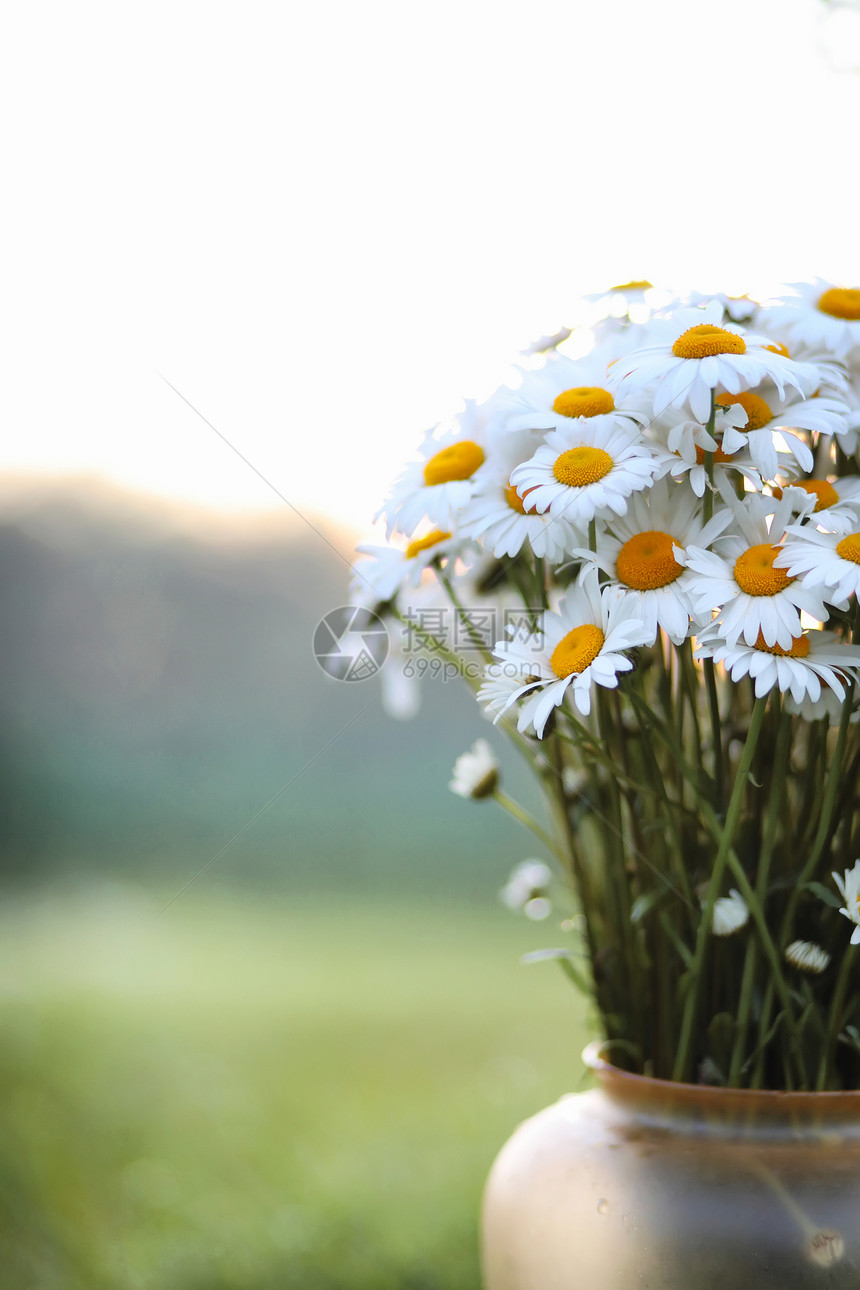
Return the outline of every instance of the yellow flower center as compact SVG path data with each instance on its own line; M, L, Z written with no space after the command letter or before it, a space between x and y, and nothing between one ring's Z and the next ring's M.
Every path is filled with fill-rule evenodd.
M816 496L816 503L814 509L814 513L838 504L839 496L834 487L827 480L806 480L795 482L790 486L804 490L807 494ZM783 495L783 489L779 487L773 487L773 494L777 499L781 499Z
M591 417L612 412L615 406L613 396L608 390L598 387L575 387L562 392L554 400L553 411L567 417Z
M736 394L729 394L725 393L717 396L716 401L719 406L726 408L738 405L747 413L748 420L746 426L742 428L744 432L761 429L772 420L773 414L765 400L754 394L747 392Z
M860 288L841 288L833 287L825 291L820 297L817 303L818 310L839 319L851 321L860 321Z
M860 532L848 535L837 544L835 549L838 556L843 559L855 563L860 564Z
M787 650L777 644L767 645L760 631L754 645L755 649L780 657L803 658L808 656L810 649L809 638L803 635L792 639L792 646Z
M617 557L617 570L619 579L629 587L638 590L651 590L665 586L676 580L684 570L673 555L673 546L677 545L671 535L662 531L652 530L636 534L623 545Z
M570 487L583 487L597 482L612 470L614 463L612 457L602 449L592 447L582 446L565 451L559 456L553 465L553 472L557 481Z
M454 481L461 481L470 478L484 460L484 453L479 445L469 440L463 440L443 448L427 461L424 468L424 480L426 485L431 486Z
M520 496L515 487L510 482L505 490L505 499L509 507L520 514L533 514L534 512L526 509L524 502L524 498ZM525 491L524 497L527 497L535 488L530 488Z
M650 281L644 280L632 281L626 283L613 285L610 289L613 292L627 292L637 290L646 290L652 288L653 284Z
M787 346L779 342L774 342L763 347L764 349L787 358L790 358L790 353Z
M437 530L433 530L424 536L409 543L406 549L405 555L407 559L411 559L417 556L421 552L430 548L450 538L450 533Z
M782 548L776 545L760 544L747 549L737 560L734 567L734 579L743 592L751 596L773 596L784 590L794 579L789 577L785 570L773 567L773 561Z
M700 359L721 354L744 354L746 350L745 340L739 335L724 328L709 324L699 324L688 329L676 340L672 348L673 356L686 359Z
M563 679L573 674L580 674L593 662L600 652L605 640L604 633L593 624L585 624L571 629L554 648L550 661L550 665L558 678Z

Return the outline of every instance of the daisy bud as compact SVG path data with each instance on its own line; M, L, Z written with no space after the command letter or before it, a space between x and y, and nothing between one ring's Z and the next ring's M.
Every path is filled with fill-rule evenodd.
M811 1261L822 1267L830 1267L841 1260L845 1253L844 1241L840 1233L834 1230L821 1230L813 1235L807 1245L807 1254Z
M551 912L552 906L546 894L552 879L552 872L545 863L536 859L528 859L523 861L514 868L505 887L499 893L501 901L515 912L521 912L531 919L538 920L546 918Z
M817 975L825 971L830 962L830 955L817 944L801 940L795 940L785 950L785 960L799 970L806 973Z
M449 784L450 790L461 797L479 800L493 795L499 783L499 766L487 741L483 739L478 739L471 750L458 757L454 765L452 773L453 777Z
M731 936L745 926L749 917L749 909L737 889L731 889L729 897L721 897L716 900L714 905L712 931L715 935L723 937Z

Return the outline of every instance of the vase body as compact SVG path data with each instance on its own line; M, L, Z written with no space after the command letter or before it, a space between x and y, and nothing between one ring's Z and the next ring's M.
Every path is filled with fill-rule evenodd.
M860 1093L806 1093L754 1092L675 1084L620 1072L590 1053L598 1087L566 1097L520 1126L498 1156L486 1186L483 1217L483 1265L485 1290L728 1290L799 1290L808 1287L860 1287Z

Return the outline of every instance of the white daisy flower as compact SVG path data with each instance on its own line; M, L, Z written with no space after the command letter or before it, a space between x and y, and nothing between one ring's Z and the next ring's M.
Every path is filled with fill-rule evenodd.
M631 330L631 325L640 326L647 321L656 309L665 308L676 300L672 293L654 285L649 280L641 279L617 284L604 291L583 296L582 300L591 306L585 318L590 326L608 324L616 329Z
M454 560L468 544L459 536L455 538L449 533L439 530L433 530L410 542L405 548L390 546L359 545L356 550L368 558L355 563L349 592L353 598L364 601L371 599L378 603L392 600L404 586L417 587L425 570L436 560L446 563Z
M583 537L562 518L547 513L539 514L531 508L530 493L523 498L511 481L511 472L533 453L534 445L526 433L506 435L492 458L481 471L475 494L460 515L460 533L462 537L480 541L498 559L513 558L525 547L530 547L535 556L558 563Z
M813 393L817 379L814 372L767 348L767 337L747 334L734 323L723 324L723 307L715 300L703 309L679 309L664 324L665 341L633 352L617 362L612 368L612 382L619 398L650 391L653 399L653 415L659 415L669 407L689 406L695 418L704 424L710 417L712 392L716 390L738 393L760 384L766 379L772 379L782 398L786 387L795 388L805 397Z
M815 500L811 523L833 533L845 533L860 527L860 477L854 476L841 479L802 479L792 480L780 487L772 487L774 497L781 498L787 491L792 504L800 512L805 514L808 508L804 495L813 496ZM796 500L792 501L791 490L800 490L796 495Z
M537 431L542 433L561 428L581 419L623 418L642 425L648 421L647 404L642 399L618 401L610 391L606 365L607 355L601 351L596 351L583 358L573 359L565 355L550 354L543 366L533 369L521 369L522 381L518 389L503 388L493 396L492 429L506 432Z
M688 585L695 619L701 623L708 624L714 610L720 608L716 619L726 643L732 647L742 637L747 646L753 646L761 634L766 648L777 644L787 651L801 632L800 612L804 610L819 622L828 617L822 596L775 564L783 550L774 537L782 538L791 509L787 498L780 501L750 493L742 503L727 492L722 495L733 512L742 535L729 535L718 540L719 552L707 551L692 545L686 550L686 564L697 575ZM772 510L773 520L769 527L766 518Z
M758 302L746 294L739 296L733 296L723 293L703 293L692 291L686 295L683 301L684 307L703 307L715 300L719 302L726 316L733 323L747 326L754 318L760 307Z
M675 644L680 645L688 635L691 608L687 587L695 575L681 563L684 549L690 544L706 549L733 519L728 508L720 508L706 525L697 499L688 489L660 480L646 492L632 496L626 517L611 520L611 530L598 535L596 555L583 547L574 552L582 561L596 563L621 588L631 613L643 621L647 644L653 644L661 627Z
M581 715L588 715L591 708L591 690L594 684L616 689L619 674L631 670L634 663L622 652L646 644L646 634L641 619L633 617L615 588L607 587L601 591L596 569L588 570L580 585L569 589L557 613L548 611L543 615L539 631L531 636L521 635L511 641L498 643L493 653L502 664L528 669L537 678L513 690L502 712L528 694L520 710L517 727L521 733L533 730L538 737L542 736L552 710L563 703L569 693Z
M787 539L779 555L778 563L789 576L799 578L805 588L819 589L828 602L835 604L846 601L851 594L860 595L860 523L855 527L853 532L839 533L823 532L811 524L791 524L787 529Z
M734 934L745 926L749 918L749 909L743 898L737 890L732 888L728 897L718 897L714 904L712 927L713 934L720 937L727 937Z
M493 795L499 783L499 765L487 741L481 738L476 741L471 750L460 755L455 762L449 787L452 792L462 797L479 800Z
M801 940L795 940L785 949L785 957L786 961L803 972L814 975L822 974L830 964L831 957L823 948L812 942Z
M860 858L851 870L845 870L843 877L833 871L832 876L846 905L838 911L851 920L855 925L850 944L860 944Z
M802 470L809 472L813 469L814 459L809 447L791 428L821 435L833 435L845 429L850 410L846 402L830 397L818 397L806 399L774 397L767 388L755 392L748 391L737 394L719 394L716 402L723 407L741 407L747 414L746 425L728 428L723 437L722 447L724 452L731 453L746 445L763 478L769 481L776 477L779 467L779 446L791 453Z
M477 700L482 707L484 716L493 720L494 724L507 713L525 687L540 680L537 670L529 664L517 663L509 661L489 663L484 670L482 683L477 693Z
M485 423L487 410L469 399L464 411L447 430L428 432L419 450L419 459L406 467L392 488L391 494L374 518L385 514L388 538L396 530L409 537L425 516L436 529L452 530L457 514L470 499L475 489L474 476L485 460L487 448Z
M727 453L722 446L724 436L728 428L743 428L747 422L747 414L742 407L730 407L725 409L717 408L715 430L716 438L710 435L706 426L696 421L682 418L680 414L672 412L652 423L648 433L656 437L663 450L660 460L660 470L677 480L686 479L696 496L702 498L708 486L706 454L713 453L713 473L715 482L719 483L722 476L733 480L733 472L737 472L751 483L753 489L760 490L763 481L748 449L743 446L733 453ZM790 477L797 469L794 459L787 453L778 453L780 471Z
M561 327L554 332L543 335L531 343L522 351L524 355L529 356L544 354L555 349L572 335L572 329L567 327Z
M767 645L760 634L753 645L726 641L718 623L700 633L695 658L712 658L715 663L721 663L735 683L747 675L754 681L756 698L761 698L776 688L790 695L799 706L806 698L816 703L822 695L822 681L842 701L845 697L844 683L850 675L857 681L860 668L860 646L842 645L834 633L818 630L798 634L785 649L777 644Z
M591 419L578 419L562 429L551 431L531 459L515 468L510 480L522 497L528 496L528 508L541 514L549 510L583 532L596 514L607 512L623 515L627 509L627 497L649 485L659 465L655 452L628 420L595 417Z
M544 862L536 859L528 859L519 863L512 871L506 885L499 893L500 900L514 912L520 912L534 920L542 920L550 915L552 907L547 895L552 881L552 872Z
M841 700L831 688L825 687L818 699L814 701L807 696L797 704L789 693L785 699L786 710L792 715L798 716L805 721L815 722L826 718L831 726L838 726L842 718L845 700ZM853 712L849 719L851 724L857 724L860 719L860 700L855 695Z
M771 303L758 314L757 324L786 343L791 350L800 345L813 349L821 349L838 358L849 359L860 357L860 289L834 286L821 279L811 283L790 283L793 295Z

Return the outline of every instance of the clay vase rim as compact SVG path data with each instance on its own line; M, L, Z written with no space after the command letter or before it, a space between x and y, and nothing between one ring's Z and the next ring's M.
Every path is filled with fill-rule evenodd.
M780 1115L789 1112L805 1112L828 1117L845 1113L860 1117L860 1090L820 1091L796 1091L772 1089L746 1089L678 1082L629 1072L615 1066L602 1055L606 1042L597 1040L588 1044L582 1054L583 1063L595 1075L601 1088L613 1099L643 1105L670 1105L679 1111L705 1111L717 1109Z

